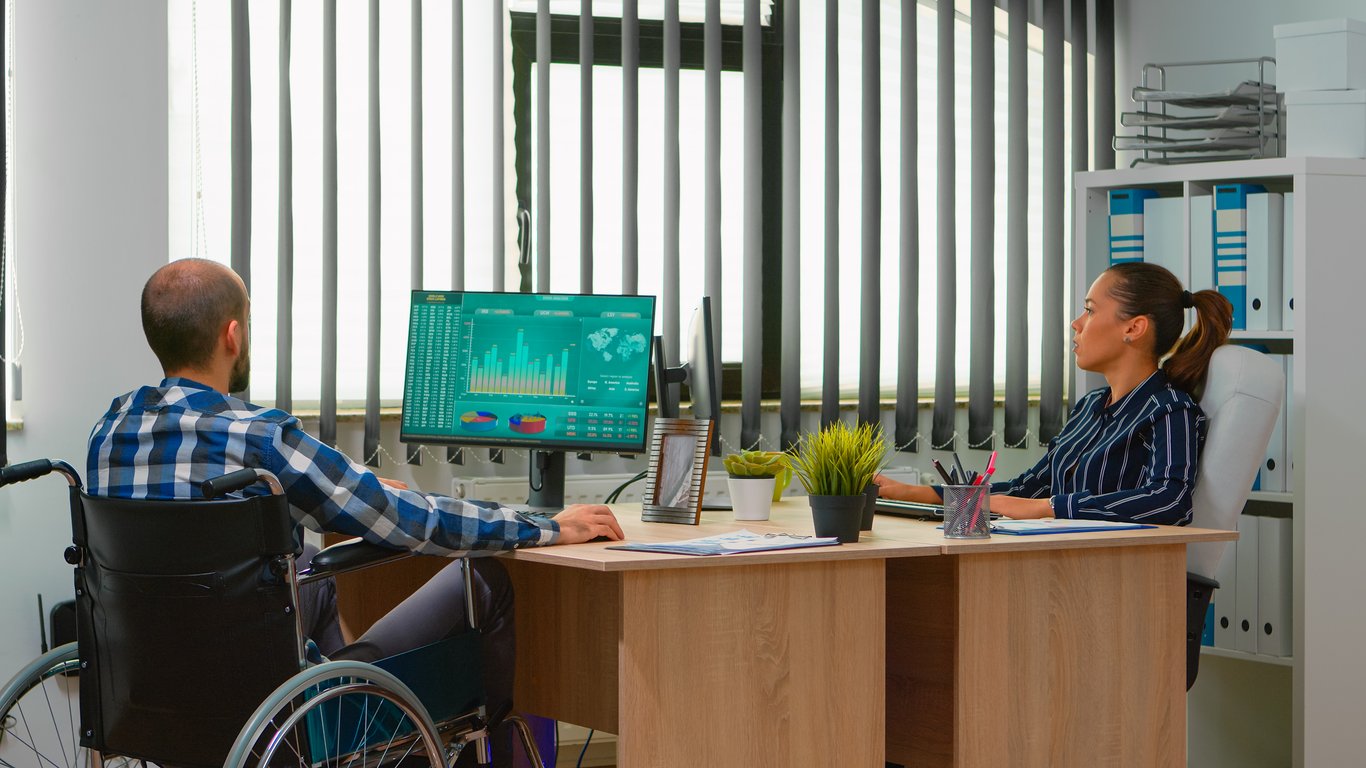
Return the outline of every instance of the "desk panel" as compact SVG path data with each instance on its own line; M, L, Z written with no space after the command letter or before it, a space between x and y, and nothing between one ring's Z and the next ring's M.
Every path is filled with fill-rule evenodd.
M1031 552L1010 551L888 562L888 760L919 766L1185 765L1184 545L1157 545L1144 547L1089 547Z

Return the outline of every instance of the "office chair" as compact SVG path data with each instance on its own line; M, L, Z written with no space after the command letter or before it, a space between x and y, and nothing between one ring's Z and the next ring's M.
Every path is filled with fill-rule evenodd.
M1192 526L1204 528L1235 530L1266 450L1287 389L1281 367L1268 356L1246 347L1225 344L1212 355L1200 404L1209 421L1207 436L1201 455L1193 496ZM1224 542L1188 544L1187 561L1188 579L1187 690L1192 686L1198 673L1201 638L1212 591L1219 586L1214 577L1222 556L1234 556Z
M0 759L4 766L99 763L112 755L190 768L297 765L395 765L409 759L422 768L450 765L458 745L472 745L481 764L487 764L490 718L482 704L479 634L475 629L375 663L322 660L303 638L298 611L294 524L277 479L266 471L247 469L204 482L202 500L155 501L93 497L82 492L76 471L64 463L42 460L0 470L0 486L57 471L69 481L73 543L65 557L75 568L79 639L30 663L0 690L0 721L16 724L6 731L23 747L14 753L25 762ZM348 542L314 560L314 578L408 555L360 542ZM67 712L71 682L61 691L59 678L75 674L79 691L79 718ZM216 499L259 482L269 486L269 495ZM536 765L540 764L524 725L511 718ZM471 590L466 588L469 627L478 627Z

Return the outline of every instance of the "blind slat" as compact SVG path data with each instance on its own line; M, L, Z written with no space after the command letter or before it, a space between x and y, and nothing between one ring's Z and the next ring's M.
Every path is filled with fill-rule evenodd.
M937 310L935 396L931 442L934 448L954 450L955 418L956 270L957 265L955 192L956 172L954 65L954 31L955 15L952 3L940 3L937 12L937 131L938 135L937 212Z
M379 0L370 0L368 18L368 147L367 180L368 220L367 341L366 390L363 449L366 465L379 467L380 428L379 408L381 324L381 166L379 68Z
M638 215L639 181L639 29L638 0L625 0L623 7L622 28L623 108L623 175L622 290L625 295L636 295L639 289L639 262L638 255L639 233Z
M454 0L452 10L452 200L451 220L452 236L451 289L455 291L464 291L465 263L465 203L464 92L463 0ZM446 451L447 461L456 464L463 464L464 454L460 448L450 447Z
M242 278L249 294L252 286L250 270L251 239L252 163L250 55L250 31L248 0L233 0L231 8L231 63L230 143L231 191L230 267Z
M410 108L411 112L410 131L410 287L416 289L423 288L424 249L423 244L424 219L423 174L422 19L422 0L411 0L410 85ZM421 465L421 445L414 443L407 446L407 463L414 465Z
M1114 133L1116 108L1115 101L1114 15L1113 0L1094 0L1095 53L1094 116L1094 138L1093 142L1094 166L1098 170L1115 168L1115 154L1111 141Z
M336 54L336 0L324 0L323 7L322 212L322 275L321 366L319 440L330 446L337 445L337 371L338 267L338 174Z
M537 292L548 292L550 288L550 254L551 188L550 141L551 131L550 94L551 38L549 0L539 0L536 20L537 128L536 175L537 183L536 206L536 275L535 284Z
M720 158L721 136L721 97L722 31L719 0L707 0L704 22L704 294L711 298L713 333L713 359L718 363L714 371L716 392L720 394L721 339L723 335L723 308L724 294L722 274L723 248L721 229L722 191Z
M594 26L591 0L582 0L579 29L580 77L580 286L580 293L593 293L594 186L593 181L593 100Z
M917 5L903 3L901 16L900 109L900 245L898 370L894 441L902 450L919 451L918 407L919 315L918 296L919 274L918 125Z
M1064 126L1063 65L1063 0L1053 0L1043 5L1043 95L1042 114L1043 132L1042 253L1040 322L1042 331L1039 440L1045 444L1059 433L1062 425L1063 377L1063 307L1064 205L1065 161L1063 147Z
M880 419L881 293L881 161L880 0L864 0L862 19L862 234L860 311L861 318L859 396L859 419L865 423L878 423Z
M1071 0L1071 65L1072 87L1072 173L1088 170L1090 162L1089 142L1090 138L1089 121L1089 102L1087 85L1088 69L1088 45L1087 0Z
M491 233L492 291L505 291L505 277L504 273L506 211L505 200L504 100L504 42L507 14L500 2L493 13L492 46L492 102L491 106L492 128L492 145L490 155L492 166L492 228Z
M781 447L785 449L796 443L801 430L800 391L801 318L800 275L801 271L800 186L801 155L800 124L800 51L799 4L793 3L782 7L784 83L783 114L783 212L782 305L780 309L782 320L781 363Z
M292 115L290 81L292 18L292 0L281 0L279 24L279 158L277 256L277 366L275 403L276 407L287 411L292 410L293 270L294 265L292 143Z
M662 232L662 281L660 303L666 360L673 366L679 362L679 303L678 280L679 275L680 175L679 104L680 34L678 0L666 0L663 53L664 59L664 127L663 147L664 153Z
M742 286L744 291L741 426L741 444L747 448L757 445L760 438L760 405L762 390L763 314L762 291L763 267L762 146L762 57L759 0L746 0L744 10L743 40L744 116L744 218Z
M1006 372L1004 426L1004 442L1007 447L1023 447L1028 429L1028 325L1030 321L1028 307L1029 257L1028 231L1029 189L1028 97L1027 0L1010 0L1008 16L1008 126L1007 273Z
M969 415L968 445L972 448L989 449L993 448L994 414L995 287L994 282L995 232L995 5L993 0L973 0L970 32L972 69L971 82L971 232L970 261L971 265Z
M839 322L839 119L838 0L827 0L825 18L825 140L824 155L825 185L824 228L824 275L825 295L823 325L823 362L821 424L825 426L839 419L839 353L840 349Z

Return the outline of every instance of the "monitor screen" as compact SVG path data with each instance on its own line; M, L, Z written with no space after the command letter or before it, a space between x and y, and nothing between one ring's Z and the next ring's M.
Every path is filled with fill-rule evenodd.
M412 291L401 434L404 442L632 452L643 451L646 440L647 385L655 298L643 296Z

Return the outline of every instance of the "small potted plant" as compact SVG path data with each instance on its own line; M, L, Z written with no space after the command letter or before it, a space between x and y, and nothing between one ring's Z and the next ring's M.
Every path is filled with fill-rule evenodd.
M751 450L743 450L725 457L723 462L728 474L729 495L736 520L768 520L772 503L781 491L777 489L778 478L790 478L791 471L785 454L778 452Z
M857 471L860 476L865 475L869 478L864 490L865 501L860 529L864 531L870 531L872 527L878 490L878 486L872 482L873 478L885 468L887 461L888 448L881 425L863 423L854 429L854 437L860 446L856 451L858 466Z
M869 427L851 428L842 422L834 422L818 432L802 435L791 458L792 468L809 495L815 531L818 536L837 536L841 542L857 542L867 496L866 489L885 454L885 444L879 440L874 444L858 433Z

